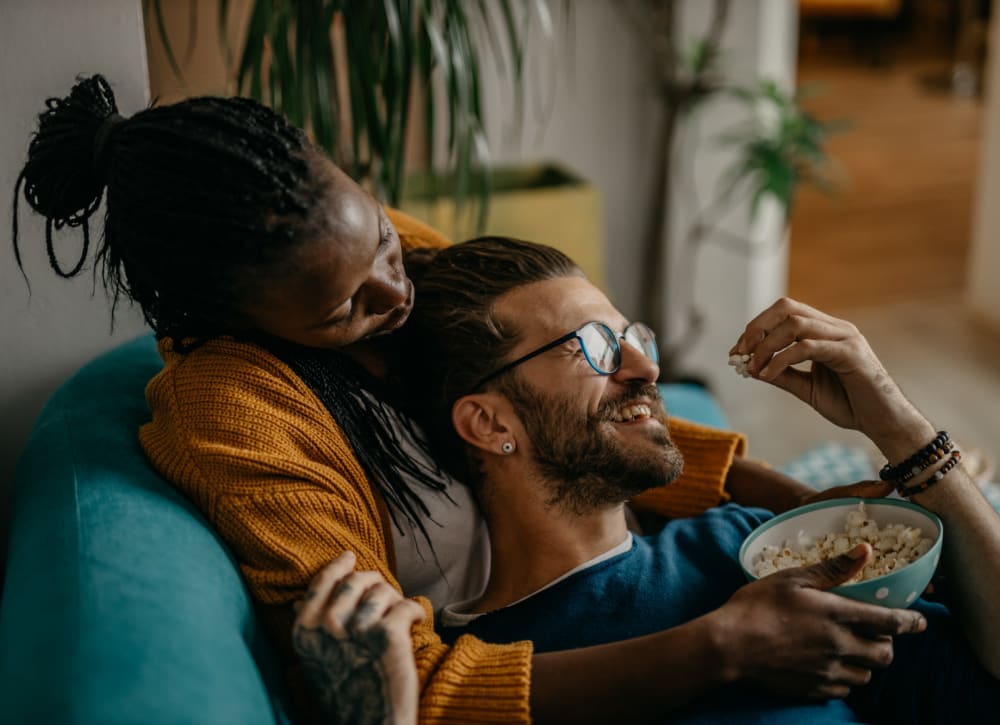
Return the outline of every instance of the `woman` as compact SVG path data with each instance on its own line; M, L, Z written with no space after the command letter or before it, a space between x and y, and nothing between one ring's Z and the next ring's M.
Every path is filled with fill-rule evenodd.
M327 705L326 716L343 716L360 695L342 668L377 661L377 654L320 663L311 644L292 634L296 603L304 599L312 577L341 552L353 551L371 589L378 576L435 607L477 594L486 577L486 531L467 490L443 474L422 452L421 437L394 410L392 389L384 383L378 338L403 324L412 304L412 286L402 270L402 249L446 244L437 234L401 214L383 209L280 116L247 99L197 98L121 118L106 80L98 76L79 81L66 98L49 100L15 188L46 221L46 240L52 267L65 278L80 273L89 252L89 221L107 189L104 235L96 249L106 287L116 303L122 295L138 304L157 336L165 367L146 388L152 419L138 433L145 453L160 473L193 500L230 547L268 628L292 670L293 695L309 709ZM469 637L445 647L427 615L411 632L421 692L419 719L472 722L625 717L661 712L658 635L618 644L533 656L530 642L493 646ZM795 485L759 488L762 474L733 455L744 446L739 436L692 427L674 437L685 452L689 485L676 484L653 502L662 513L700 512L743 483L785 505L803 493ZM790 652L809 647L794 634L837 625L805 611L788 613L774 597L759 610L790 623L781 633L761 632L761 638ZM66 270L53 253L52 228L82 226L84 245L78 262ZM822 695L830 684L828 661L810 655L808 671L795 679L799 694ZM329 625L326 631L359 652L353 629ZM303 662L319 694L300 692ZM307 603L302 610L315 626L316 609ZM14 249L20 263L15 204Z

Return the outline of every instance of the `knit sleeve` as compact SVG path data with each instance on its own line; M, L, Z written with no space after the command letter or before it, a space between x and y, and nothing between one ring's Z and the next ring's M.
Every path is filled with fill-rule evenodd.
M729 499L729 495L725 490L725 481L734 456L745 455L747 442L744 435L705 426L671 416L669 420L670 436L684 456L684 466L682 474L676 481L644 492L633 498L630 503L635 509L654 513L671 518L693 517Z
M303 596L311 578L334 557L348 548L357 554L359 569L376 570L399 589L390 566L380 500L374 493L343 435L313 393L277 359L252 346L228 341L213 341L180 360L164 349L168 364L146 389L153 419L140 430L141 445L156 468L196 503L229 547L260 610L262 620L293 673L299 672L291 647L291 603ZM531 644L490 645L474 639L447 648L434 633L432 616L413 629L414 654L422 685L420 722L528 722ZM292 682L292 694L304 692L301 683Z

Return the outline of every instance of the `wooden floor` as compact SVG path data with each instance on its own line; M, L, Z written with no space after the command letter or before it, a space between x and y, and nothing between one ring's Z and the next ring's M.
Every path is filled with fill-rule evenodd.
M822 308L833 310L904 300L917 300L929 294L960 292L964 283L980 135L981 101L930 88L923 78L947 68L947 56L939 52L909 52L904 48L883 67L873 67L845 52L804 52L799 71L800 85L818 84L820 94L806 105L820 117L849 119L852 128L831 138L827 148L837 164L841 190L832 198L812 189L802 192L792 216L789 282L789 294Z
M858 326L904 393L936 427L949 430L961 444L971 466L974 450L983 462L1000 460L1000 413L997 408L1000 397L1000 339L979 328L963 314L962 302L949 295L938 295L917 301L903 301L853 308L844 315ZM884 463L873 447L861 434L835 427L792 396L768 385L753 385L754 404L725 410L734 428L748 434L751 455L779 466L821 443L831 441L866 449L879 464ZM1000 480L1000 473L994 473L993 480Z
M845 53L817 53L815 48L804 57L799 75L803 82L824 81L824 93L808 105L818 115L852 119L854 129L831 140L830 149L845 174L841 193L832 199L815 192L804 193L792 217L789 294L856 323L907 395L936 426L949 429L967 451L980 451L979 460L1000 461L1000 337L977 326L964 311L962 298L979 149L981 102L930 89L922 79L947 68L947 56L905 47L884 67L874 68ZM734 427L749 434L750 454L778 465L827 440L869 448L875 461L880 458L860 434L838 429L785 393L763 385L755 387L755 404L726 410Z

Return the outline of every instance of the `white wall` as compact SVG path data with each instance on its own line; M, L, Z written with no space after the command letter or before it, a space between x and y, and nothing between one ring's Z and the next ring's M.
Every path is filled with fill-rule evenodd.
M114 336L110 334L110 306L99 286L96 294L89 264L85 273L70 282L57 277L49 267L45 250L43 224L22 200L20 216L20 244L25 271L31 283L31 295L15 263L10 241L12 193L16 178L25 160L29 138L46 98L66 95L78 74L103 73L113 85L121 112L127 115L147 105L148 83L140 0L3 0L0 4L0 99L4 100L0 120L0 231L0 327L0 412L0 542L6 542L7 497L15 460L42 405L59 383L84 362L123 339L134 336L143 329L140 315L120 305ZM60 233L58 248L65 259L75 259L81 239L79 229Z
M689 281L694 284L696 306L704 316L704 331L682 357L682 367L707 380L730 414L753 405L755 388L736 376L727 363L728 351L748 321L787 291L787 232L781 210L775 203L763 203L755 219L750 218L748 200L743 199L727 208L718 223L728 238L747 240L746 248L708 243L700 247L693 277L682 266L675 266L670 290L682 293ZM725 77L732 83L749 87L766 78L788 91L794 90L797 47L797 4L792 0L731 1L729 20L723 38L721 64ZM690 133L680 138L681 156L693 154L694 184L701 209L716 198L724 176L735 159L733 150L719 143L718 136L747 120L746 110L730 101L716 100L697 116ZM697 210L692 208L691 195L681 188L674 188L673 234L678 238L688 229ZM686 0L682 32L688 37L704 31L712 3ZM675 311L680 308L676 296L667 301Z
M553 159L565 163L595 183L602 193L606 238L606 279L613 299L628 318L639 315L638 284L643 236L648 216L654 161L651 154L658 115L640 47L616 0L573 2L574 24L573 56L561 60L554 86L543 77L539 93L529 92L528 116L519 145L505 142L504 129L495 123L486 129L497 161L509 162ZM749 257L714 247L705 248L698 261L697 304L705 313L708 331L684 357L684 368L708 379L727 406L747 406L747 388L726 365L728 349L749 318L786 291L787 255L782 221L774 208L765 209L753 226L743 205L724 215L724 228L755 243ZM722 67L728 79L748 84L760 77L770 78L789 88L794 84L797 33L795 0L737 0L732 3L723 45ZM699 196L708 202L717 186L719 173L731 164L730 152L719 148L714 136L743 116L726 102L713 102L699 117L693 132L680 140L689 152L695 148L696 180ZM703 34L711 3L706 0L683 0L678 47L688 48L692 37ZM679 192L674 204L673 229L677 235L691 220L690 196ZM487 119L498 116L508 100L499 97L495 84L488 84ZM668 291L678 296L687 282L681 270L670 282ZM539 119L539 109L547 103L553 103L547 122ZM536 44L529 52L529 62L546 56Z
M484 83L486 130L494 162L509 163L553 160L563 163L595 184L601 192L605 229L606 281L616 303L631 317L638 301L638 257L651 199L649 186L654 168L649 152L657 105L651 97L644 56L617 0L591 0L572 3L572 40L565 40L565 17L554 17L558 43L553 50L535 34L528 46L526 70L534 80L526 92L525 122L519 136L511 138L511 124L505 120L511 115L511 98L500 92L501 83ZM558 11L561 3L551 3Z
M990 51L984 89L986 98L983 122L983 136L973 224L973 233L968 265L967 300L972 314L1000 334L1000 287L996 280L1000 267L1000 24L994 12L988 45Z

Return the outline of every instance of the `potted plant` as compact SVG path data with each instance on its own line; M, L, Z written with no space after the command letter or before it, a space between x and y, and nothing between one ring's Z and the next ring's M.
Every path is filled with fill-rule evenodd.
M693 301L693 289L684 291L686 309L679 315L668 315L665 293L671 280L693 280L699 249L707 243L720 243L745 254L751 253L751 241L729 234L718 225L724 209L749 200L749 213L753 218L764 201L778 204L787 224L798 188L803 184L813 184L823 189L831 189L824 141L842 125L816 118L801 107L801 97L764 78L750 87L739 87L726 80L719 66L722 38L730 16L731 0L713 0L704 32L683 48L678 42L680 0L629 0L623 7L646 52L661 112L654 149L657 163L644 245L639 300L645 319L657 333L661 348L661 378L668 381L682 376L677 363L701 332L702 318ZM683 180L676 159L678 133L682 125L719 98L738 99L745 112L744 120L715 141L733 148L735 159L714 199L702 206L693 199L693 220L683 234L670 238L675 186ZM670 254L673 245L678 253Z
M485 200L490 190L485 153L480 78L487 63L500 68L512 95L514 116L522 111L526 38L529 31L553 35L549 0L496 0L487 3L464 0L386 0L361 2L349 0L219 0L215 11L219 42L230 78L229 90L265 102L308 131L338 165L382 200L398 207L404 197L407 161L433 173L432 159L446 158L442 171L450 175L449 191L461 204L472 192ZM177 76L184 78L184 58L191 55L199 27L197 3L187 3L186 51L179 62L169 27L167 15L182 13L186 8L159 0L144 0L148 31L161 41L168 61ZM414 164L413 140L422 143L422 163Z

